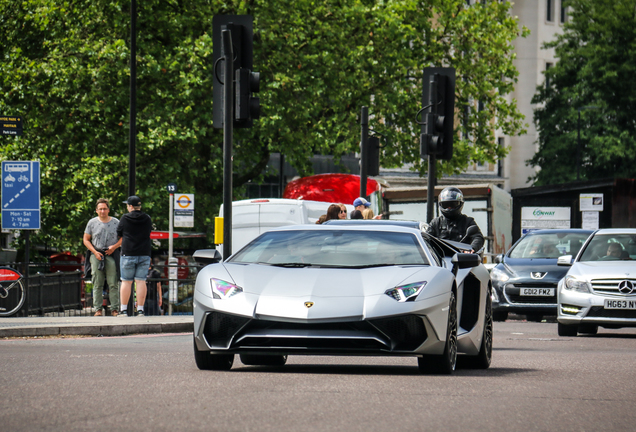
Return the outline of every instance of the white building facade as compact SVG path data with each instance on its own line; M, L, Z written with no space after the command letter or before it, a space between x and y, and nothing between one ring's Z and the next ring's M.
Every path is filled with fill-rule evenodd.
M521 136L509 137L498 133L497 140L509 149L509 154L500 164L499 170L504 180L504 189L508 190L532 186L528 179L536 173L535 168L526 165L526 161L532 158L538 149L538 134L532 119L535 107L531 102L538 86L545 85L544 71L556 63L553 49L546 50L542 48L544 43L555 39L556 35L562 32L562 27L568 18L564 0L515 0L512 9L512 15L519 17L519 25L527 27L530 31L530 35L525 38L517 38L514 42L516 57L514 64L519 72L518 81L514 91L509 97L516 99L518 109L525 117L527 133Z

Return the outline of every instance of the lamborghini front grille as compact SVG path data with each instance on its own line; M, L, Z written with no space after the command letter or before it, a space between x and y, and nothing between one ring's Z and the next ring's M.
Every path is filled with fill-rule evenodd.
M260 350L271 349L299 353L364 353L402 351L414 350L427 340L427 334L422 318L414 315L368 320L356 320L336 322L305 323L280 321L265 319L250 319L215 312L208 315L204 329L204 336L210 346L225 347L231 350Z

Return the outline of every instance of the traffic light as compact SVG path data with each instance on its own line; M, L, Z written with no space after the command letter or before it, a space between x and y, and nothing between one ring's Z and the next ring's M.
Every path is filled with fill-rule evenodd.
M455 76L455 68L425 68L424 73L423 95L422 102L429 112L426 113L420 137L420 150L421 156L434 155L439 159L448 160L452 158L453 148L454 122Z
M252 120L260 118L260 101L258 97L252 96L252 93L258 93L260 85L260 74L257 72L252 72L248 69L242 68L235 71L235 83L235 127L248 127L252 126Z
M252 72L253 62L253 17L249 15L214 15L213 20L213 128L223 128L223 88L227 79L223 75L222 60L224 56L221 32L225 30L231 30L232 46L234 57L234 75L228 79L234 80L235 115L234 128L252 127L252 120L259 117L260 106L258 98L252 97L251 93L259 92L259 72Z
M369 176L379 176L379 167L380 145L380 139L374 136L368 138L368 142L366 151L367 167L366 174Z

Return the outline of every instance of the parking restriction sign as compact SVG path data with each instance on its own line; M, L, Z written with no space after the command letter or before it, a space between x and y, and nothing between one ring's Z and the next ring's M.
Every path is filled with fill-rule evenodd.
M2 211L2 229L20 229L35 230L40 229L40 161L2 161L2 197L1 201Z

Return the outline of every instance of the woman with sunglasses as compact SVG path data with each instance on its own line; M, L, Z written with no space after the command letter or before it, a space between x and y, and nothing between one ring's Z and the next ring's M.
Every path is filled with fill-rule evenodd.
M341 203L337 204L340 206L339 219L347 219L347 210L345 205Z
M328 209L325 221L326 220L337 219L341 219L340 214L341 216L342 209L339 204L331 204ZM346 218L346 210L345 208L344 218Z

